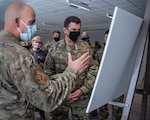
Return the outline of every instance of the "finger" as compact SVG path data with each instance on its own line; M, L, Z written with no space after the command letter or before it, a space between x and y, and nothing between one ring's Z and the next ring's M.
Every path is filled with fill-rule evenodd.
M80 58L80 60L82 60L88 57L89 55L89 53L84 53Z
M89 55L87 56L86 57L82 59L83 63L86 63L84 64L89 63L91 57Z
M72 56L70 52L68 52L68 61L71 62L72 62Z

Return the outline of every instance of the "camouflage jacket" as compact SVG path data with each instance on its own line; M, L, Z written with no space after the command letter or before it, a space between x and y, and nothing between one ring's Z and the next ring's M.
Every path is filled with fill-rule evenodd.
M75 81L77 78L77 71L68 67L62 74L58 74L53 76L49 79L49 78L42 70L38 65L38 64L34 58L31 54L26 48L22 47L16 37L7 31L1 31L0 34L0 120L28 120L31 118L26 118L27 107L28 105L25 101L45 111L50 112L58 107L62 102L68 95L75 85Z
M95 49L95 55L94 56L96 60L100 63L101 62L102 54L103 56L104 47L102 47L98 49Z
M44 69L44 70L49 76L54 74L63 72L67 66L68 62L68 54L66 53L70 52L72 55L74 60L78 58L82 55L87 52L92 56L92 52L88 43L84 41L80 40L77 40L75 44L73 46L69 46L65 44L64 40L61 40L59 41L49 49L49 51L45 60ZM91 60L89 66L85 72L80 75L76 81L76 85L72 92L77 91L75 90L80 89L84 94L91 93L91 91L93 87L97 73L98 69L98 62L96 61L91 57Z
M44 50L48 51L50 48L52 46L56 43L53 39L52 41L48 41L44 46Z

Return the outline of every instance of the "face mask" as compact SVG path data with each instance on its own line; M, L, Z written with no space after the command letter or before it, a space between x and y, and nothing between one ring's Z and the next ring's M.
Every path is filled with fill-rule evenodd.
M59 38L55 37L54 38L54 39L57 43L59 40Z
M31 46L22 46L25 47L26 49L30 49Z
M37 30L36 25L27 26L22 20L20 20L27 28L27 29L26 33L22 33L20 29L18 27L18 29L20 33L20 39L23 41L27 41L31 40L31 39L34 35Z
M78 38L80 34L80 32L70 32L69 37L72 41L77 41Z
M37 48L35 49L40 48L41 48L42 45L39 43L34 43L33 46L33 48Z
M83 38L81 39L88 42L89 40L89 38Z

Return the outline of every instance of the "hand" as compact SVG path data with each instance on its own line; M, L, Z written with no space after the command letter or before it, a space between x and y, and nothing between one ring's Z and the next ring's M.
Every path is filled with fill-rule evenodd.
M89 65L90 59L90 55L87 53L83 54L81 57L74 61L73 62L71 53L68 53L68 67L75 69L79 72L77 73L80 74L84 72L85 70Z
M69 94L68 98L69 102L73 102L79 99L80 96L83 95L83 92L79 89L74 92Z
M42 62L41 63L40 61L39 65L42 69L44 65Z

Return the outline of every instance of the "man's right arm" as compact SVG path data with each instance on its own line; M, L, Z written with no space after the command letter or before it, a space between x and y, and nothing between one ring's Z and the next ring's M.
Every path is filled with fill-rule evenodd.
M28 101L35 106L45 111L49 111L49 112L57 108L63 101L68 95L75 85L75 81L78 75L79 74L83 72L87 66L88 63L90 58L89 58L88 54L84 55L77 60L72 62L71 55L69 55L69 65L63 73L54 75L50 79L37 64L34 59L33 56L27 57L29 56L24 57L26 60L26 62L18 60L21 58L16 58L15 62L15 66L14 66L9 70L12 71L12 75L15 75L13 79L15 81L13 81L15 85L18 89L25 97L27 101ZM19 70L19 71L16 70L20 69Z

